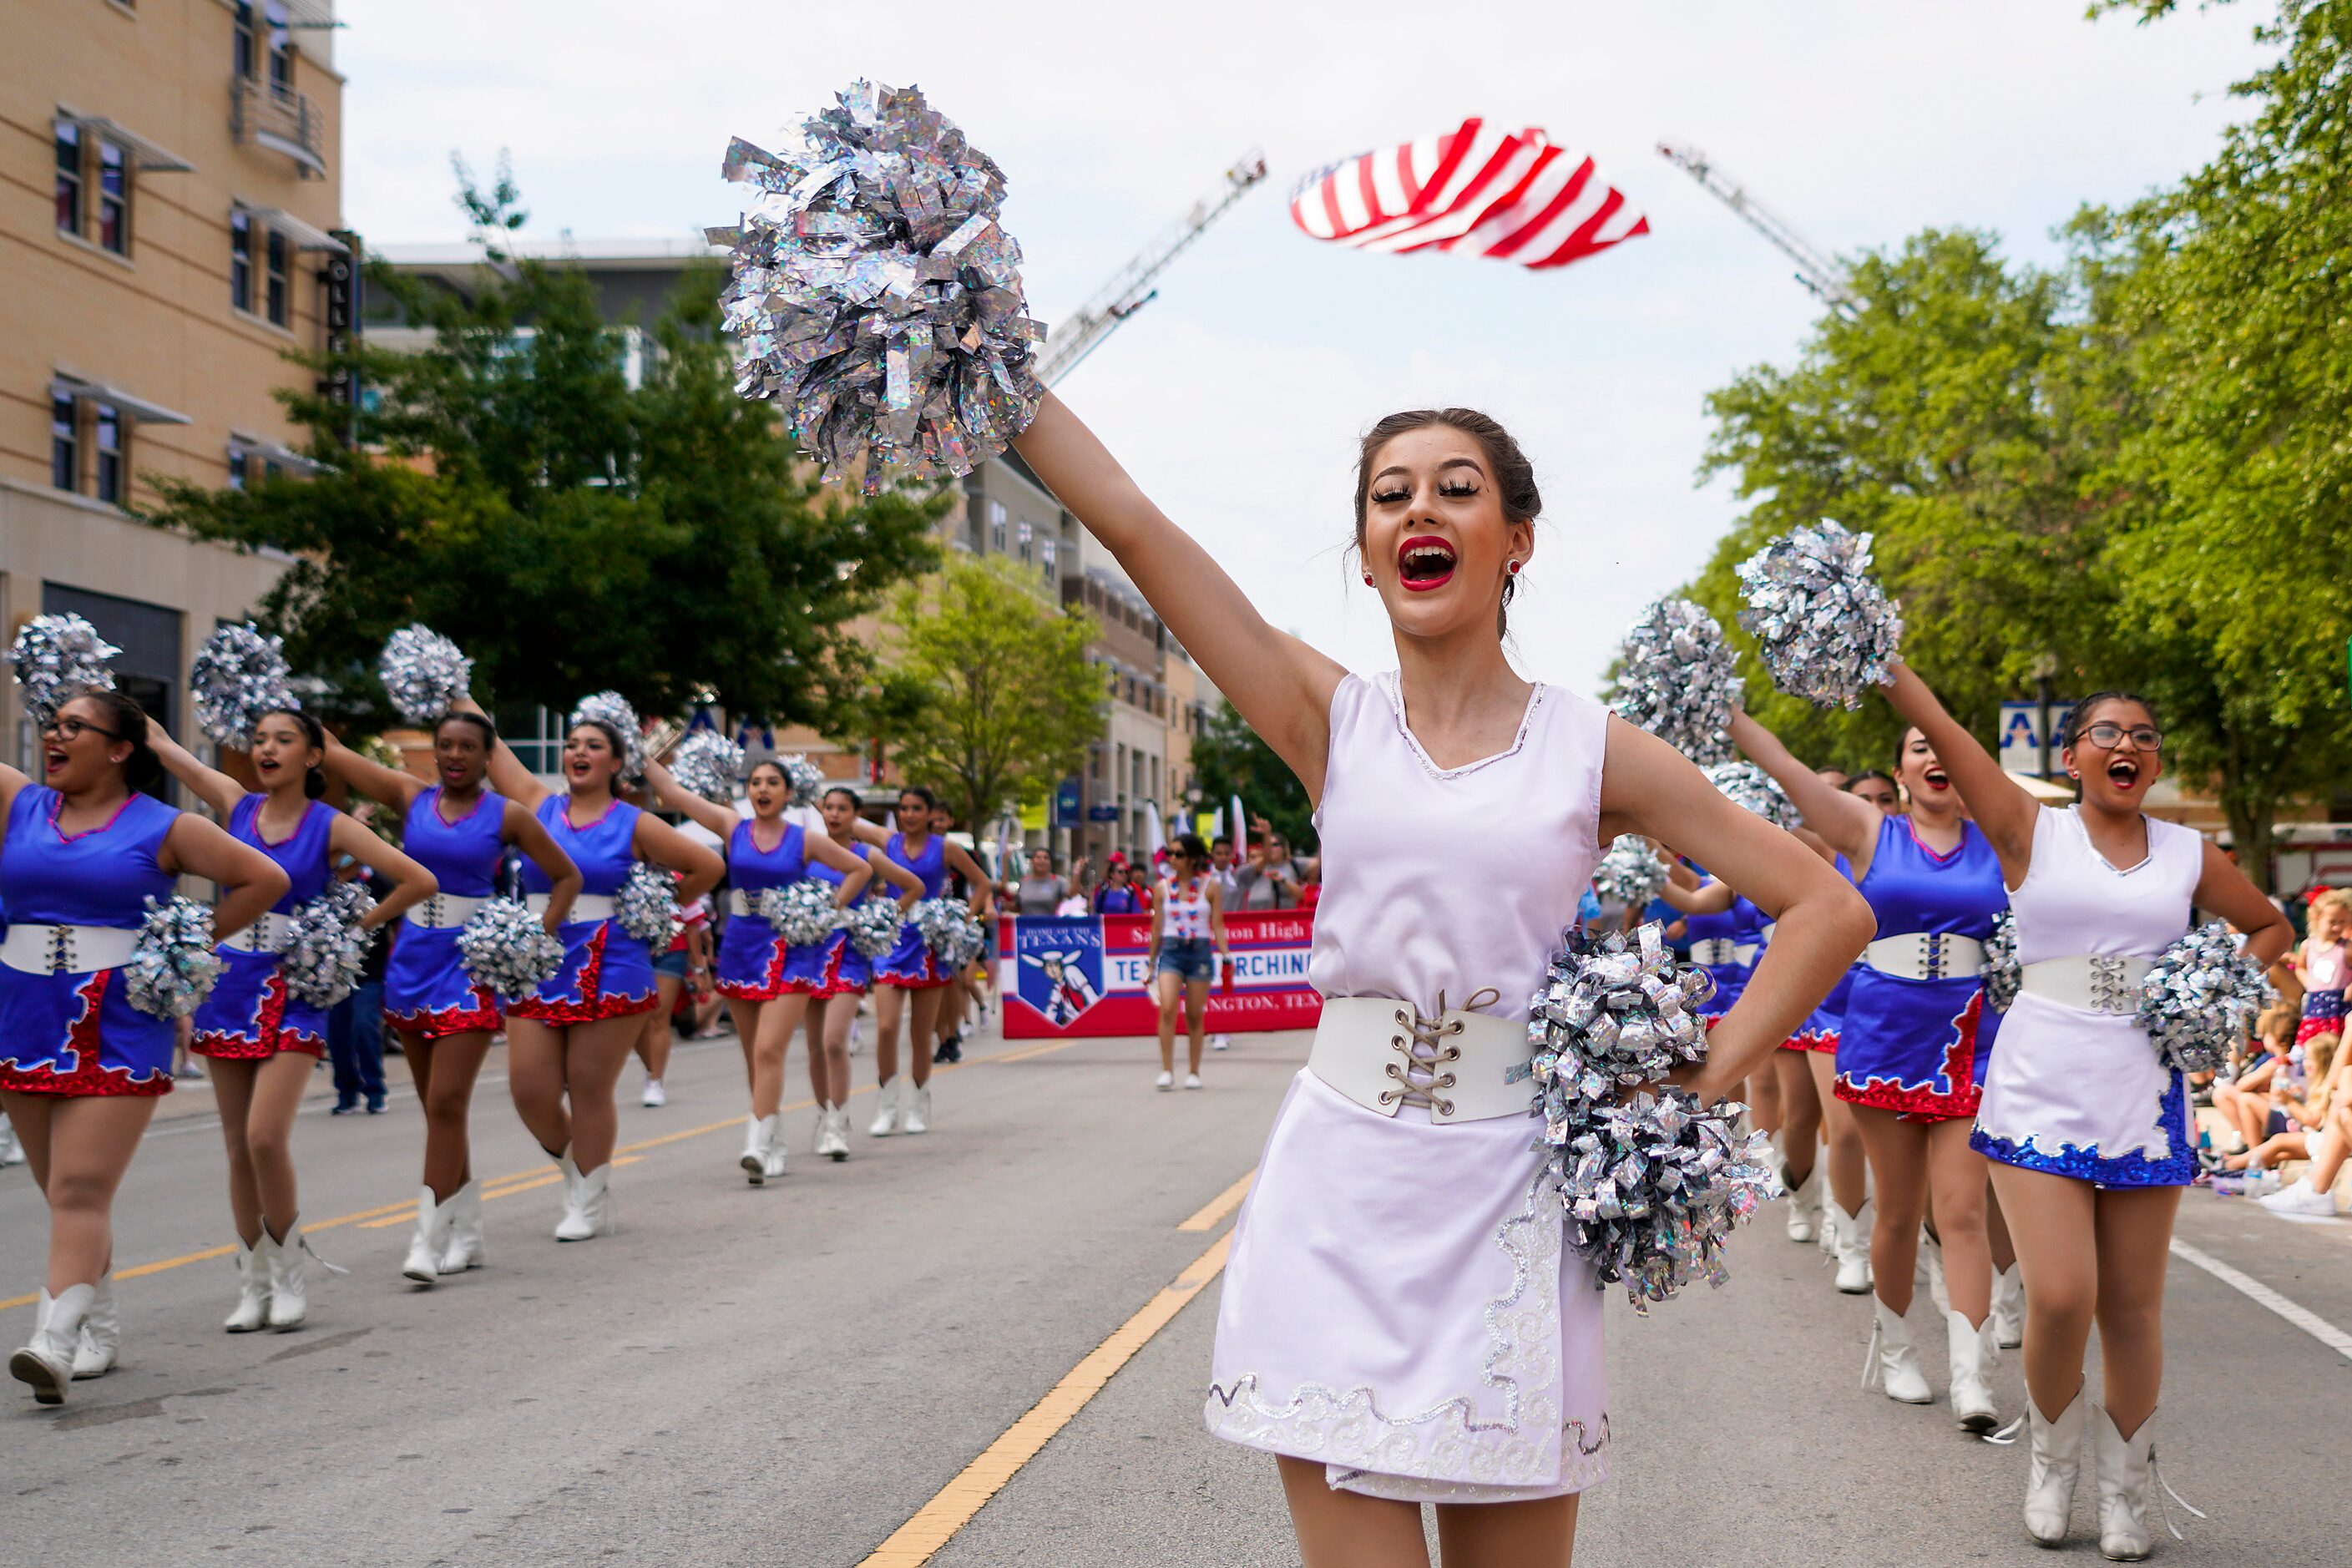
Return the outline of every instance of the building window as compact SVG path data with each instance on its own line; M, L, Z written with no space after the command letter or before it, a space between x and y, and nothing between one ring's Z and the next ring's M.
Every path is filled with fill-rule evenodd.
M248 486L251 456L243 446L233 443L226 448L227 489L233 491L244 491Z
M1050 582L1055 574L1057 549L1056 541L1047 539L1042 542L1042 566L1045 574Z
M268 27L268 47L269 79L273 92L282 98L291 94L294 65L294 54L289 10L283 0L266 0L264 10Z
M102 501L118 504L122 500L125 473L123 422L118 411L109 405L95 405L96 497Z
M1017 539L1019 558L1024 564L1031 563L1033 557L1033 543L1034 535L1033 525L1026 521L1022 521L1017 526Z
M282 327L288 324L288 281L289 245L285 236L275 229L268 230L265 244L267 261L267 318L272 323Z
M232 304L238 310L250 311L253 307L253 223L251 215L242 208L232 208L229 220L230 251L230 282Z
M989 549L1002 554L1007 548L1007 512L1003 503L991 500L986 506L989 531Z
M233 31L233 70L239 79L251 79L256 73L257 58L253 7L249 0L236 0L234 10Z
M56 225L59 231L79 237L83 228L84 179L80 128L72 122L59 121L55 127L55 194Z
M58 489L71 491L78 489L79 474L79 450L77 404L70 395L55 392L51 393L51 445L52 485Z
M100 184L97 217L100 245L117 255L127 255L130 244L130 168L127 150L113 142L100 139L98 144Z

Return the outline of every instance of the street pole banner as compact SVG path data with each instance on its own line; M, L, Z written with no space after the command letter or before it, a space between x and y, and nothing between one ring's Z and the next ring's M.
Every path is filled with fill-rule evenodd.
M1149 949L1150 916L1111 915L1057 918L1005 917L999 921L999 981L1005 1038L1034 1038L1156 1035L1158 1025ZM1224 920L1233 960L1230 982L1223 971L1210 982L1206 1026L1212 1032L1233 1033L1313 1027L1320 1017L1320 998L1307 980L1312 937L1312 912L1289 910L1230 914Z

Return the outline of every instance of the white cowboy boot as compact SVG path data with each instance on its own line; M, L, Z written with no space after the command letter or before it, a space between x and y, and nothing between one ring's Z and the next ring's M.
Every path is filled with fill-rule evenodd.
M765 1118L747 1118L747 1142L739 1160L740 1166L746 1172L749 1184L755 1186L761 1185L769 1174L782 1172L770 1172L771 1158L768 1148L774 1139L777 1116L772 1113Z
M2023 1516L2030 1535L2039 1545L2053 1546L2062 1543L2067 1533L2081 1461L2087 1401L2080 1389L2058 1417L2046 1421L2029 1395L2030 1473Z
M1996 1342L2000 1349L2015 1349L2021 1346L2024 1327L2025 1296L2021 1266L2015 1262L1996 1273L1991 1296L1992 1314L1996 1328Z
M899 1131L899 1101L901 1079L895 1078L879 1084L877 1093L877 1112L868 1131L870 1136L878 1137L891 1135Z
M445 1243L438 1253L437 1273L446 1277L481 1267L486 1260L486 1249L478 1182L470 1179L455 1193L445 1206L449 1212Z
M1951 1403L1959 1426L1975 1434L1990 1432L1999 1424L1990 1383L1990 1373L1998 1358L1993 1321L1989 1312L1982 1324L1971 1327L1963 1313L1947 1311Z
M299 1328L307 1319L307 1272L308 1250L298 1222L289 1226L287 1236L276 1244L269 1256L268 1274L270 1297L267 1321L270 1330L282 1332Z
M91 1300L81 1325L72 1365L72 1377L76 1380L97 1378L115 1368L119 1356L121 1334L112 1273L109 1271L95 1283Z
M0 1113L0 1169L24 1163L26 1159L8 1117L4 1113Z
M1859 1211L1849 1215L1832 1203L1831 1210L1837 1233L1835 1287L1841 1293L1864 1294L1871 1290L1870 1247L1873 1215L1871 1204L1866 1198Z
M613 1165L609 1160L595 1170L580 1175L575 1192L567 1204L565 1213L554 1234L560 1241L581 1241L610 1234L615 1229L613 1200L608 1187Z
M1781 1172L1783 1185L1788 1188L1787 1232L1790 1240L1799 1243L1814 1241L1822 1224L1822 1178L1819 1160L1802 1184L1790 1184L1784 1165Z
M437 1204L429 1184L419 1189L415 1226L402 1270L406 1279L429 1287L438 1278L440 1258L447 1241L455 1215L454 1196L451 1204Z
M45 1289L37 1299L35 1330L29 1343L12 1353L9 1363L10 1374L31 1387L37 1404L63 1405L70 1383L81 1324L95 1293L92 1285L73 1285L53 1300Z
M909 1135L925 1133L929 1131L931 1110L931 1091L928 1085L913 1088L904 1116L904 1131Z
M762 1173L768 1178L779 1177L784 1173L788 1156L789 1134L783 1130L780 1114L765 1119L772 1126L762 1147Z
M1863 1386L1867 1391L1875 1376L1889 1397L1898 1402L1924 1405L1932 1401L1932 1393L1922 1370L1906 1319L1880 1299L1874 1297L1874 1321L1865 1363Z
M555 1234L558 1240L586 1239L586 1236L575 1237L566 1235L567 1227L576 1228L584 1222L579 1217L583 1178L572 1155L569 1143L558 1158L562 1179L562 1206Z
M835 1163L845 1162L850 1155L849 1131L850 1119L845 1106L835 1106L829 1113L829 1141L826 1152Z
M239 1298L224 1326L227 1332L239 1333L253 1331L264 1327L269 1306L269 1257L277 1248L265 1229L260 1238L249 1248L240 1244L236 1258L239 1279Z
M2152 1483L2160 1490L2159 1508L2168 1497L2198 1519L2208 1517L2172 1490L2163 1478L2154 1447L2153 1431L2156 1414L2153 1410L2129 1439L2122 1436L2105 1408L2095 1406L2092 1423L2095 1433L2102 1555L2116 1561L2138 1561L2148 1557L2153 1541L2144 1518ZM2185 1540L2165 1508L2165 1523L2174 1540Z

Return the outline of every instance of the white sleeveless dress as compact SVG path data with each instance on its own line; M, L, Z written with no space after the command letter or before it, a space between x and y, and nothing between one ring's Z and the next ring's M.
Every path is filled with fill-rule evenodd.
M2130 1013L2097 1013L2024 990L2003 1018L1986 1076L1971 1145L1992 1160L2112 1187L2189 1184L2196 1174L2194 1141L2181 1074L2169 1069ZM2188 930L2203 861L2202 839L2193 829L2147 817L2147 855L2133 868L2117 870L2092 845L2076 809L2043 808L2037 815L2028 875L2011 894L2020 964L2093 954L2152 960Z
M1411 1501L1511 1501L1577 1492L1607 1477L1603 1303L1591 1266L1563 1247L1559 1203L1545 1179L1532 1117L1433 1124L1426 1108L1404 1107L1392 1118L1369 1110L1302 1069L1286 1095L1235 1229L1223 1286L1205 1416L1214 1435L1264 1450L1325 1462L1331 1486ZM1432 1019L1491 986L1501 999L1476 1010L1523 1021L1600 857L1598 832L1606 710L1563 689L1538 685L1510 749L1458 769L1436 768L1410 733L1393 674L1344 679L1333 697L1325 790L1318 816L1324 878L1309 976L1325 996L1375 996L1408 1002Z

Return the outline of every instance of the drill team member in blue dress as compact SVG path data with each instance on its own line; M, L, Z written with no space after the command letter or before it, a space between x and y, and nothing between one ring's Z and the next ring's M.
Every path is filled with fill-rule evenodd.
M355 820L325 804L325 732L316 717L289 709L258 715L247 751L262 791L249 794L236 778L201 763L151 719L148 741L166 769L220 817L235 838L267 854L289 876L290 887L270 910L218 948L223 972L193 1018L191 1051L208 1058L226 1147L232 1221L238 1237L239 1300L224 1325L229 1332L294 1329L307 1318L307 1265L299 1226L299 1187L289 1146L295 1118L326 1043L326 1009L290 994L277 954L295 909L324 892L339 860L353 860L391 879L392 889L360 922L370 932L436 891L434 875Z
M739 1164L753 1186L783 1173L787 1142L778 1122L789 1045L807 1009L810 987L789 973L794 951L756 909L758 894L803 879L820 866L835 871L835 908L845 907L863 889L873 872L863 857L785 818L793 790L781 764L770 758L753 765L745 784L752 816L746 818L683 787L662 763L648 760L646 773L656 798L725 842L730 903L715 964L715 985L727 1001L745 1058L751 1112Z
M398 1035L425 1121L416 1226L403 1264L403 1276L422 1287L483 1264L486 1258L480 1194L470 1167L469 1114L472 1089L504 1013L498 996L473 983L464 967L457 940L468 919L497 891L496 879L507 847L518 847L553 889L543 920L550 932L558 931L580 886L580 872L542 825L518 803L485 786L496 730L480 712L446 713L433 728L434 783L380 764L328 738L326 768L350 788L402 815L404 849L437 879L437 892L409 909L394 929L384 980L385 1021Z
M565 1197L556 1239L579 1242L611 1232L610 1163L618 1126L615 1090L642 1025L638 1016L657 1005L658 994L650 950L615 920L614 900L639 860L684 875L675 896L686 903L714 888L725 869L719 857L614 794L627 756L626 739L601 720L586 719L569 727L562 752L563 790L552 790L534 776L502 740L495 742L488 765L493 784L532 812L580 870L583 889L559 930L566 955L557 973L508 1010L511 1097L525 1125L564 1172ZM552 911L553 889L543 868L526 861L522 881L533 909ZM469 698L457 710L478 711Z
M946 989L955 978L925 944L916 925L906 923L898 946L872 965L876 986L877 1108L869 1135L927 1132L930 1117L931 1047ZM900 790L895 812L900 830L891 833L860 819L852 829L863 842L880 847L890 860L915 874L927 900L946 896L951 869L971 888L971 913L983 920L989 916L991 879L966 850L932 829L939 804L931 790L911 785ZM900 1023L908 1016L913 1086L909 1094L897 1076Z
M804 989L809 1000L806 1020L809 1074L819 1113L814 1152L839 1163L849 1157L849 1118L845 1104L850 1087L848 1037L860 999L872 984L872 962L851 943L846 931L836 931L818 948L793 948L787 965L787 983ZM859 844L852 825L859 820L860 798L850 789L837 786L826 791L818 805L825 837L837 847L864 857L876 877L845 910L882 896L875 882L887 881L897 891L901 922L923 892L922 882L877 847ZM842 876L821 859L810 865L810 876L837 883Z
M111 1203L161 1096L172 1089L175 1026L131 1006L125 971L149 900L168 900L181 874L209 879L222 889L214 931L224 938L242 931L288 890L289 878L268 857L212 824L131 788L152 766L144 712L128 695L107 689L66 700L39 731L43 784L0 764L0 901L10 920L0 951L0 1106L9 1116L51 1215L45 1271L30 1341L10 1357L9 1371L43 1405L62 1404L73 1377L100 1375L116 1364L121 1333L112 1282Z

